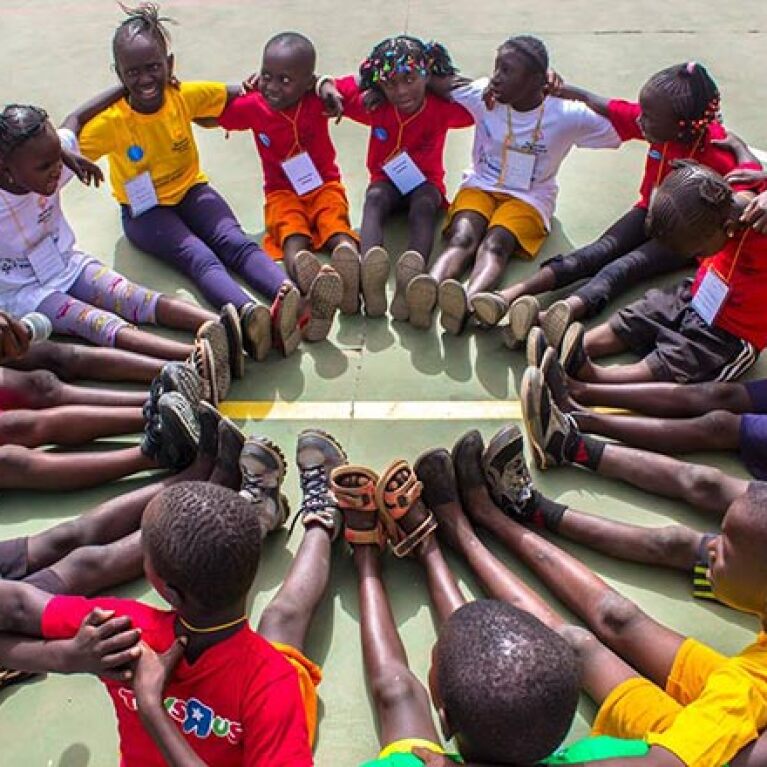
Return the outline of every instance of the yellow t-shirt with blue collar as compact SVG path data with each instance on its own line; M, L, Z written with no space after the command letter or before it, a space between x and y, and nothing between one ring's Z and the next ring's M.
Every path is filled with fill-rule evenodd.
M219 82L182 82L178 87L166 86L164 104L156 113L144 114L134 111L124 97L97 115L83 127L79 139L81 153L93 161L107 155L109 162L110 178L113 194L119 203L126 206L129 202L124 184L147 170L150 174L160 205L169 206L179 203L191 187L208 180L200 167L198 151L192 130L192 122L195 118L219 116L227 104L227 85Z

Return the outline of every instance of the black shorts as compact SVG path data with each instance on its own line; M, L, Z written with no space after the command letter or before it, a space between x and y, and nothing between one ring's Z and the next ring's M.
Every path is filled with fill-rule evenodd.
M675 287L649 290L643 298L629 305L611 318L609 325L615 334L624 341L630 350L644 357L656 380L689 383L708 381L729 381L739 377L755 364L759 353L752 344L720 328L707 325L691 306L691 291L692 279L688 279Z

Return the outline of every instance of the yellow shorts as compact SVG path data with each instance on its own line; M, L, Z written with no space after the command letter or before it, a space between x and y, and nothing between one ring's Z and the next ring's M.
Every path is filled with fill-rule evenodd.
M404 738L392 742L382 749L377 758L383 759L394 754L410 754L415 747L428 749L438 754L445 754L444 748L438 744L428 740L419 738Z
M351 228L348 203L344 187L340 182L330 181L313 191L301 196L290 190L279 190L267 194L264 211L266 233L263 243L264 249L270 257L276 260L282 259L282 245L287 237L298 234L304 235L311 239L311 250L320 249L334 234L346 234L356 240L357 236Z
M472 211L479 214L488 221L488 227L500 226L511 232L521 245L521 257L530 260L536 256L548 234L548 231L539 212L529 204L509 194L497 192L489 192L481 189L468 187L459 190L448 211L446 224L448 228L455 214L464 211Z
M289 645L271 641L272 646L285 657L288 662L296 669L298 675L300 688L307 719L307 727L312 747L316 738L318 699L316 689L322 678L322 672L320 668L295 648Z
M664 690L643 677L636 677L628 680L615 688L605 700L598 711L592 730L592 735L610 735L614 737L630 739L643 739L650 732L659 733L669 728L684 707L700 696L710 675L727 662L728 658L696 640L689 638L684 641L676 655Z

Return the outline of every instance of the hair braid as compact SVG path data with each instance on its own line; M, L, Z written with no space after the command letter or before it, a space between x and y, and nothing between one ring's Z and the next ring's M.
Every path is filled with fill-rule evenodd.
M13 104L5 107L0 116L0 159L5 159L20 146L28 140L42 131L48 119L47 113L43 109L34 106Z

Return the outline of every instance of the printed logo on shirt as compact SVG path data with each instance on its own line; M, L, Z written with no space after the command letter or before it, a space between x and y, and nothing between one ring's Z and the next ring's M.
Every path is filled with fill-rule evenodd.
M266 147L270 147L271 141L268 135L264 133L259 133L258 136L259 141Z
M383 127L374 127L372 132L373 136L378 140L383 142L387 140L389 136L388 131Z
M662 160L662 155L659 150L650 148L647 154L649 158L658 161Z
M188 137L184 137L173 141L171 147L173 152L185 152L189 151L190 147L190 141Z
M208 706L196 698L190 698L185 700L169 696L164 699L164 706L171 719L180 724L184 734L194 734L197 738L206 739L212 736L225 739L232 745L236 745L241 742L243 734L242 724L218 715ZM138 711L134 693L131 689L122 687L118 691L118 695L128 710L132 712Z

